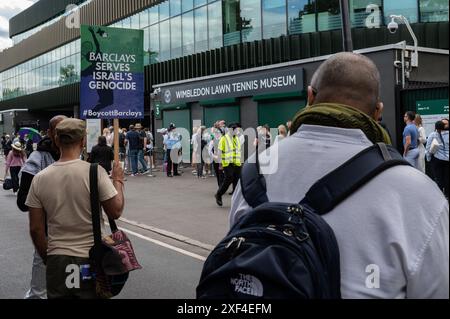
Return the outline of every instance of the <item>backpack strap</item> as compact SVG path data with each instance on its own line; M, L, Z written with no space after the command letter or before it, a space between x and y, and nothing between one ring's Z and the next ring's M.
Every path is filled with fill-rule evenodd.
M94 239L94 244L99 247L102 243L100 221L100 206L98 186L98 164L93 162L90 166L89 183L90 181L90 199L92 220ZM118 229L114 220L108 218L111 230L114 234Z
M301 203L306 203L313 208L321 215L327 213L366 183L385 170L394 166L401 165L410 165L398 152L394 147L385 145L384 143L378 143L364 150L319 180L309 189Z
M100 206L98 188L98 164L93 162L90 166L90 176L89 180L90 184L90 194L91 214L93 229L94 238L94 242L95 246L100 246L102 241L101 237L100 216Z
M241 174L240 181L242 193L244 198L249 205L254 208L264 203L268 202L266 183L264 176L260 173L259 152L259 140L256 146L255 156L256 160L255 163L250 163L247 161L243 166L241 170ZM256 132L256 136L258 136L258 132Z
M364 150L322 178L313 185L306 194L300 204L307 204L316 210L316 212L322 215L327 213L359 188L383 171L391 167L399 165L410 165L398 152L394 147L386 145L383 143L378 143ZM266 184L264 176L260 173L259 160L256 152L256 163L245 163L242 169L241 180L241 185L243 197L250 206L254 208L268 201Z

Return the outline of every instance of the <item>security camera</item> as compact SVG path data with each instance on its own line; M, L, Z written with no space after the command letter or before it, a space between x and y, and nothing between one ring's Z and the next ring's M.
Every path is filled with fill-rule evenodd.
M393 34L397 31L398 27L398 23L396 23L394 19L393 17L390 23L389 23L387 27L391 34Z
M402 66L402 62L398 60L394 61L394 67L398 68L399 70Z
M161 92L161 88L156 88L158 89L155 89L153 93L150 94L150 97L153 99L157 98Z

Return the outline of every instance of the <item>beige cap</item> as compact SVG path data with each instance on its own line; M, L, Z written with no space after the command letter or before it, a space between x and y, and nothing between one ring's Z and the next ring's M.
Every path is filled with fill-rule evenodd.
M70 118L71 119L66 119L60 122L56 127L56 135L61 143L66 144L70 144L78 142L82 140L86 135L86 123L82 120Z

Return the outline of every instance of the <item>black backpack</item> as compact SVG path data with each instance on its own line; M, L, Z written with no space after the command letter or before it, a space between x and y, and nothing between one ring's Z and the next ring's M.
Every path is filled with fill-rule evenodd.
M205 262L200 281L196 291L198 299L282 299L286 298L307 299L341 299L340 265L339 250L333 230L321 216L327 213L364 184L383 171L395 165L409 165L393 147L380 143L366 149L315 183L299 203L276 203L268 201L264 176L260 174L258 158L253 165L247 162L242 169L241 184L243 196L253 210L240 219L227 235L215 248Z

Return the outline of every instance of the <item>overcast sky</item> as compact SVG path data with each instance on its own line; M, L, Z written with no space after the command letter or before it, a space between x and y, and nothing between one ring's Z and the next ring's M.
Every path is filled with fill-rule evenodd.
M9 38L9 19L30 6L39 0L0 0L0 51L8 47L12 46L12 42Z

